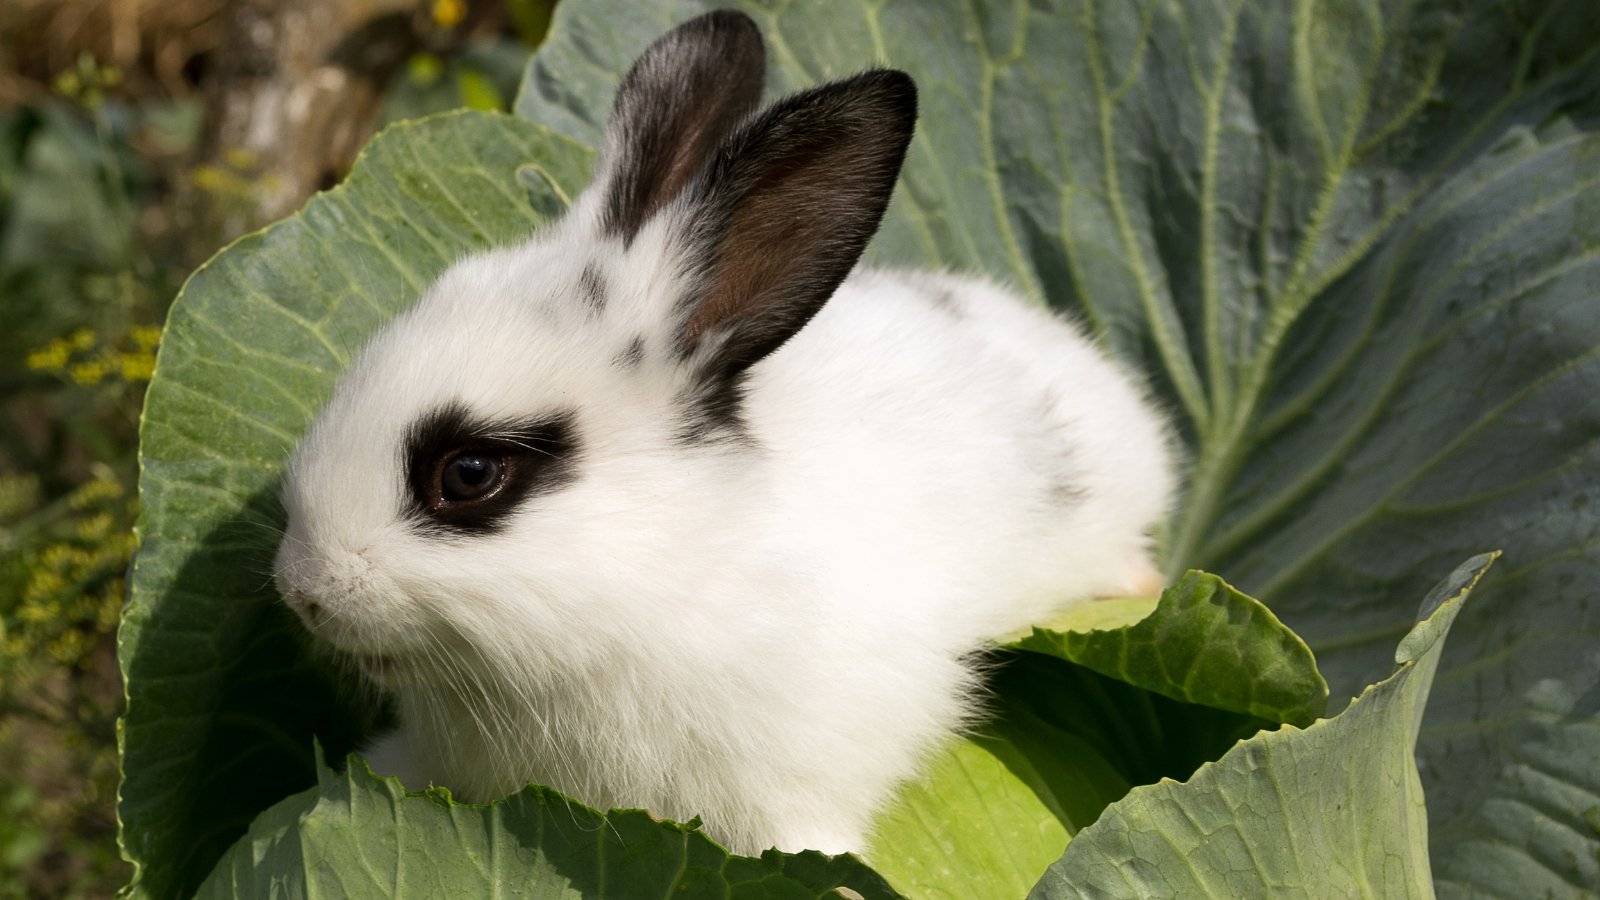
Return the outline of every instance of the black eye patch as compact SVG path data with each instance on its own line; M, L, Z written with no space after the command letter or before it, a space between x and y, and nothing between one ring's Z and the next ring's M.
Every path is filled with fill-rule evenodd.
M496 533L527 498L555 490L571 482L575 476L576 438L573 413L565 412L519 420L491 421L473 417L463 405L451 405L427 414L412 425L405 440L404 461L407 484L406 514L421 527L466 534Z

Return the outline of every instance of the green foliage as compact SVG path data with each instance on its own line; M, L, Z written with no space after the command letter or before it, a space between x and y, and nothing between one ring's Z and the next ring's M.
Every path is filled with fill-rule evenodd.
M196 895L201 898L322 897L340 900L500 896L727 897L742 900L800 900L849 897L889 900L898 896L874 873L853 858L767 852L758 859L732 856L691 826L664 823L637 809L604 815L544 788L530 787L492 806L455 805L444 790L410 795L393 779L376 779L355 757L344 776L319 767L317 786L283 801L257 818L245 839L236 844Z
M1426 617L1405 637L1396 653L1397 672L1364 692L1340 715L1302 730L1289 728L1240 743L1219 760L1201 767L1187 783L1164 782L1137 789L1076 839L1029 896L1033 900L1118 896L1180 900L1276 895L1338 897L1433 898L1434 890L1428 864L1427 817L1414 752L1422 711L1449 630L1465 600L1494 559L1489 555L1468 561L1432 591L1422 605Z
M1073 608L1047 628L1035 628L993 664L988 684L993 695L984 723L937 754L923 777L904 787L896 803L880 816L867 859L908 896L1022 897L1077 833L1133 787L1167 778L1182 779L1240 739L1284 721L1308 725L1324 705L1328 691L1303 643L1259 604L1211 575L1192 571L1155 600L1098 601Z
M516 95L522 75L533 49L539 46L547 32L555 0L505 0L504 11L515 37L501 35L489 36L474 31L468 23L470 9L466 0L432 0L428 6L433 32L428 48L414 53L388 85L378 119L385 124L464 107L484 111L506 111ZM443 44L451 45L446 53Z
M111 661L112 634L125 593L125 576L133 549L135 428L140 397L152 371L161 315L181 275L162 236L148 231L156 209L158 171L132 150L135 143L158 144L168 135L169 110L136 110L107 98L120 76L86 58L56 79L57 99L0 113L0 290L8 326L0 332L0 388L8 395L0 435L0 561L0 861L0 896L104 894L125 876L111 840L116 770L113 729L121 698Z
M442 55L424 51L411 56L404 71L396 76L385 95L379 120L388 123L463 107L487 111L505 111L518 88L520 75L531 53L528 45L508 40L470 42L457 53Z
M1136 839L1149 881L1214 888L1210 866L1227 866L1227 890L1280 884L1281 865L1364 868L1369 852L1386 852L1407 890L1516 897L1569 894L1600 881L1600 841L1589 812L1600 789L1600 671L1593 666L1595 533L1589 505L1600 421L1585 386L1600 376L1600 322L1591 303L1600 229L1600 9L1584 0L1491 4L1428 0L1403 6L1199 2L863 5L839 2L750 9L770 39L774 87L787 91L880 60L909 69L923 87L919 136L874 255L884 261L986 270L1084 318L1145 372L1176 414L1195 467L1167 540L1169 570L1204 565L1264 599L1276 618L1216 580L1195 575L1141 623L1122 604L1088 637L1035 633L996 673L994 723L940 758L883 821L871 860L903 890L1020 893L1066 843L1052 882L1108 878ZM329 816L378 788L360 779L317 779L311 735L342 755L370 719L307 655L264 579L280 514L271 499L284 456L361 340L461 252L512 239L558 209L584 181L611 92L626 64L652 38L702 4L573 0L529 68L516 119L468 113L392 128L372 144L349 181L282 225L240 242L194 277L173 312L142 432L144 541L121 639L130 703L124 731L123 837L140 897L188 894L227 853L229 884L249 884L306 847L281 802ZM1500 545L1509 565L1458 620L1455 601L1413 630L1412 604L1448 565ZM1308 723L1324 699L1305 644L1341 699L1384 676L1401 637L1404 668L1333 720L1232 742L1265 724L1245 713ZM1303 843L1301 856L1248 858L1263 834ZM419 822L479 813L435 801L406 800ZM365 829L351 858L383 853L401 832ZM1209 857L1197 852L1191 828L1239 836ZM1421 787L1427 788L1434 875L1419 837ZM227 850L252 823L274 851ZM1433 667L1440 673L1428 720L1417 722ZM1371 793L1365 772L1384 772L1398 791ZM1316 787L1286 803L1273 781ZM987 816L1003 843L972 841ZM1438 642L1455 620L1451 654Z
M8 693L20 694L38 683L40 667L81 667L100 637L111 632L116 623L125 591L122 577L133 551L132 531L126 528L136 509L124 486L108 468L98 476L47 508L38 505L38 478L30 476L0 476L0 575L0 675ZM20 697L6 697L11 703L27 702Z
M993 694L983 724L936 753L921 777L903 786L896 801L878 816L866 859L901 891L912 897L1022 897L1080 830L1089 825L1133 787L1167 778L1186 779L1199 765L1216 758L1238 740L1277 723L1166 698L1044 654L1014 653L1002 655L988 685Z
M1238 591L1216 576L1192 570L1163 593L1154 611L1121 627L1071 628L1071 619L1053 623L1012 644L1018 649L1059 656L1121 681L1182 701L1298 725L1308 725L1325 710L1328 690L1306 645L1261 604ZM1076 609L1069 616L1083 615Z

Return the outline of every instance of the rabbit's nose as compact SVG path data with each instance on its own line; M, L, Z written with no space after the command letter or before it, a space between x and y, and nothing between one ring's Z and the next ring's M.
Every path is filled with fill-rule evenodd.
M308 626L315 627L325 616L325 612L322 606L303 592L298 590L292 590L287 593L284 598L287 605L302 618Z

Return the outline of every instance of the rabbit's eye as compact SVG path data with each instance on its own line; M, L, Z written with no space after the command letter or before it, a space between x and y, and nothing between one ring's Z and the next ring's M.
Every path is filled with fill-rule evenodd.
M531 499L557 490L574 481L578 451L574 412L563 411L522 419L476 419L463 406L453 404L436 410L418 419L407 432L403 458L408 492L403 505L409 521L429 533L494 534Z
M464 452L446 460L441 470L440 483L440 494L445 501L459 502L483 499L497 491L504 481L505 466L499 458L484 453Z

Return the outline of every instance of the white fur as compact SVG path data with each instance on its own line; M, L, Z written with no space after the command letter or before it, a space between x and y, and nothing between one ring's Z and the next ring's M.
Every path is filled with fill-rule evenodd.
M744 440L682 441L681 397L690 368L670 352L684 266L671 210L649 223L628 248L600 234L593 190L562 223L522 245L477 255L451 267L417 304L379 333L346 374L293 457L284 487L289 523L278 561L283 596L332 647L358 657L397 701L402 729L368 756L413 788L446 784L461 800L490 801L534 780L600 807L643 807L678 820L703 815L706 830L734 850L862 850L872 815L934 746L970 720L974 677L963 657L1077 599L1128 592L1150 571L1150 528L1165 513L1174 484L1165 429L1131 378L1070 325L986 281L952 275L858 269L806 328L748 372ZM455 537L421 532L404 522L402 452L408 427L432 409L459 402L488 420L575 410L578 453L573 483L530 499L500 534ZM608 300L598 315L576 299L584 265L600 266ZM639 336L646 354L636 367L618 360Z

